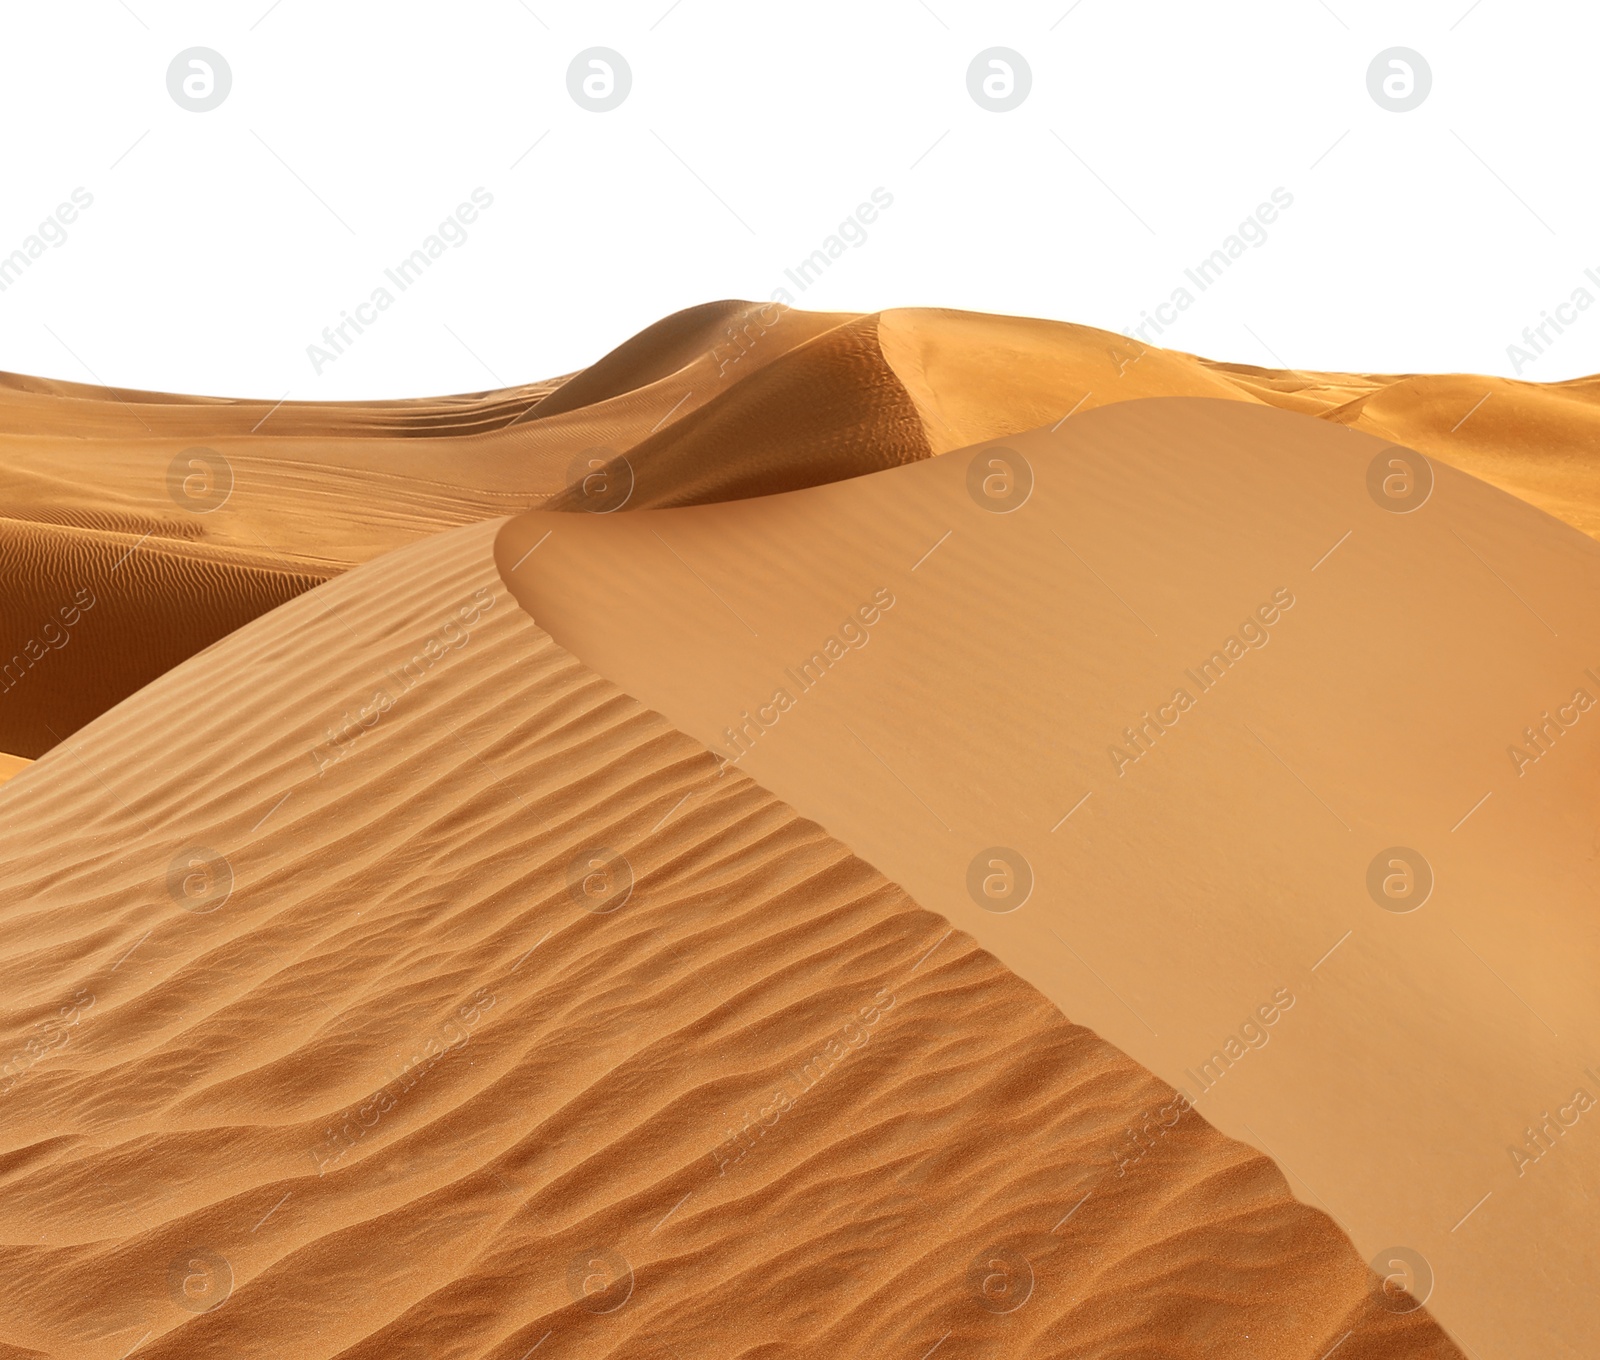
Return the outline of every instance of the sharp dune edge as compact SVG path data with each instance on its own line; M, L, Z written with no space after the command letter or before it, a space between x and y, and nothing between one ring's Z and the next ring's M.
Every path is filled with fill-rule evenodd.
M746 778L720 779L707 752L557 648L506 595L492 561L495 523L440 535L357 570L253 623L146 688L0 789L7 993L0 1047L21 1052L43 1024L62 1041L11 1078L0 1148L0 1338L18 1354L187 1356L478 1356L517 1360L548 1337L550 1354L599 1357L921 1355L941 1341L961 1355L1320 1357L1337 1342L1349 1356L1459 1355L1423 1311L1397 1316L1375 1303L1368 1271L1326 1217L1295 1202L1270 1162L1172 1107L1172 1092ZM632 890L614 910L588 911L567 870L603 846L631 862ZM167 865L198 844L228 859L232 893L215 906L204 882L168 895ZM385 685L396 702L318 774L326 723ZM467 604L461 639L402 693L391 676ZM207 1302L229 1277L232 1294L214 1312L192 1314L174 1296ZM1031 1263L1031 1287L1004 1278L1013 1251Z
M319 404L178 397L0 375L0 642L23 651L0 693L0 1058L0 1356L347 1356L776 1356L853 1355L1376 1357L1461 1355L1425 1308L1401 1314L1338 1226L1296 1199L1273 1162L1173 1103L1173 1091L800 815L563 650L513 602L493 560L507 515L539 508L591 509L584 474L626 453L630 511L764 495L902 466L1134 399L1179 394L1277 407L1403 441L1600 534L1595 380L1544 387L1486 379L1273 373L1150 348L1082 326L927 310L829 316L719 302L668 317L569 379L426 401ZM232 492L201 514L170 493L195 450L224 459Z
M633 463L630 509L685 504L790 490L880 469L1053 423L1069 413L1151 396L1219 397L1293 410L1398 441L1490 481L1595 536L1600 532L1600 378L1545 385L1459 375L1401 376L1275 372L1214 362L1068 323L917 308L853 317L722 301L665 317L578 375L496 392L421 400L336 404L180 397L0 374L0 556L10 588L0 599L0 640L53 648L38 632L93 576L112 603L51 660L57 682L0 694L0 751L33 758L113 703L245 621L344 569L446 528L537 507L572 508L572 489L591 462L623 454ZM174 500L197 446L226 459L231 495L204 514Z

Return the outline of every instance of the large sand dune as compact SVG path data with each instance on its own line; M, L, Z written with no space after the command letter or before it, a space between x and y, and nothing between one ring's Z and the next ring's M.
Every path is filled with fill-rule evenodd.
M1301 415L1214 400L1164 399L1115 405L1030 434L852 481L744 502L604 517L531 512L508 527L498 549L504 575L535 618L566 648L839 838L1084 1023L1193 1098L1212 1123L1280 1159L1301 1196L1330 1210L1368 1257L1401 1243L1431 1262L1435 1314L1482 1355L1583 1358L1600 1315L1593 1277L1600 1162L1600 938L1594 924L1600 627L1600 545L1522 502L1414 452Z
M1594 1070L1593 785L1585 725L1554 716L1549 752L1514 777L1501 731L1567 712L1569 661L1600 669L1592 544L1443 465L1421 511L1385 515L1349 469L1397 438L1600 535L1597 384L1273 372L1156 349L1086 327L934 310L819 315L727 301L670 316L567 379L431 400L329 404L180 397L0 375L0 1279L0 1356L744 1357L1211 1356L1304 1360L1587 1354L1596 1164L1568 1090ZM1256 584L1294 589L1266 647L1117 777L1104 749L1258 605ZM1374 850L1422 841L1438 884L1423 910L1386 913L1364 886ZM986 514L968 487L974 444L1028 451L1038 482L1013 514ZM839 670L768 730L773 670L803 663L850 618ZM1024 848L1037 882L1015 913L978 908L994 877L972 848ZM752 749L728 770L711 753L734 725Z
M84 1357L525 1357L912 1355L1258 1357L1459 1357L1425 1311L1391 1312L1362 1261L1327 1217L1294 1201L1274 1165L1176 1104L1172 1091L745 777L719 777L714 758L552 643L511 601L494 570L491 524L447 533L363 567L247 626L119 705L0 789L0 888L6 903L0 1048L13 1055L0 1090L0 1340L6 1354Z
M193 398L0 375L0 559L7 582L25 578L30 589L0 593L0 663L20 673L48 661L48 679L0 691L0 751L33 757L151 679L245 621L338 572L442 529L539 506L649 508L768 494L855 476L1041 426L1112 403L1155 396L1208 396L1278 406L1398 440L1485 478L1591 533L1600 534L1600 467L1587 453L1600 443L1600 383L1537 385L1492 379L1273 372L1212 362L1083 326L923 308L856 317L722 301L664 318L575 376L500 391L423 400L353 403ZM114 600L66 644L39 637L80 590L106 588ZM628 463L598 480L591 474L622 456Z

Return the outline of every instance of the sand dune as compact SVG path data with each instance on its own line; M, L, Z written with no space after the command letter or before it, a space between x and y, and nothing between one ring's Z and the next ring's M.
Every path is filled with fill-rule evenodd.
M519 1357L536 1348L579 1357L888 1355L1067 1356L1148 1353L1195 1357L1459 1356L1424 1311L1390 1312L1363 1262L1324 1215L1295 1202L1273 1164L1174 1104L1173 1092L748 779L718 776L713 757L553 644L508 597L494 568L494 523L431 537L287 603L142 689L1 788L5 1083L0 1100L0 1343L21 1355Z
M1347 428L1258 406L1187 398L1116 404L999 444L781 497L610 517L527 513L501 536L501 569L533 616L560 644L836 836L1088 1026L1195 1100L1210 1122L1280 1159L1302 1198L1328 1208L1369 1258L1400 1242L1432 1262L1435 1315L1481 1355L1585 1357L1600 1311L1592 1283L1600 1137L1585 1121L1600 1095L1600 950L1593 927L1595 703L1600 697L1600 545L1483 483Z
M191 541L117 529L13 523L0 526L0 579L6 583L6 602L0 613L12 650L0 663L0 739L13 753L35 758L142 686L244 624L319 583L319 575L285 570L275 554L203 549Z
M1600 536L1599 384L1269 371L1151 348L1087 327L932 310L820 315L725 301L670 316L567 379L429 400L325 404L184 397L0 375L0 974L1 1356L485 1356L879 1356L1458 1357L1434 1314L1479 1355L1580 1356L1595 1315L1586 1275L1600 1168L1567 1088L1598 1083L1588 900L1596 841L1584 724L1565 721L1574 666L1600 668L1594 546L1444 465L1454 464ZM1115 772L1103 763L1124 729L1286 581L1297 597L1243 673ZM1377 509L1364 470L1387 439L1435 459L1433 497L1413 515ZM1365 885L1375 850L1423 842L1436 884L1425 911L1386 913ZM1038 481L1010 514L985 514L973 444L1025 449ZM849 619L827 679L777 723L750 714ZM1035 885L1016 912L981 910L995 855L1021 846ZM1528 724L1526 769L1500 764Z
M373 557L441 530L531 508L649 508L768 494L855 476L1055 422L1111 403L1154 396L1209 396L1279 406L1396 439L1478 475L1589 531L1600 535L1600 474L1586 455L1600 437L1600 386L1593 381L1542 386L1479 378L1283 373L1212 362L1083 326L922 308L859 317L719 301L665 318L574 376L493 392L419 400L340 403L183 397L0 374L0 560L35 583L27 597L0 596L0 632L20 673L30 668L25 643L87 584L85 564L139 563L147 588L99 614L68 649L51 649L49 685L29 683L26 701L0 696L0 750L34 756L157 674L285 598Z
M835 327L754 371L690 414L627 450L626 458L636 485L628 504L634 508L704 503L774 493L851 477L932 456L917 407L886 361L879 343L879 318L866 317ZM589 499L580 483L550 503L551 509L587 509Z
M730 382L741 380L798 345L858 318L848 314L810 312L729 300L700 305L671 315L649 327L571 378L535 405L527 418L537 421L630 396L665 383L692 397L693 386L701 386L706 398Z

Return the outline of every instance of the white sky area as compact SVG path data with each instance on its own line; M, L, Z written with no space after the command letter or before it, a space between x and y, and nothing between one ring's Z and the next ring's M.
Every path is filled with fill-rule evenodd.
M1474 371L1548 381L1600 372L1600 304L1600 257L1600 195L1592 162L1594 54L1600 47L1600 7L1563 0L1531 5L1502 0L1236 0L1222 8L1169 0L869 0L758 4L745 0L461 0L458 4L82 0L47 6L0 1L0 104L8 130L0 224L0 369L136 388L304 400L424 395L507 386L578 369L667 312L720 297L766 299L785 286L801 307L835 310L936 306L1056 318L1122 331L1165 317L1153 342L1239 363L1368 371ZM1432 78L1424 99L1404 112L1382 107L1367 86L1373 58L1397 46L1422 55ZM572 59L597 46L622 54L632 82L616 107L592 111L568 92ZM1021 54L1031 77L1024 99L1002 112L979 105L967 83L974 57L995 47ZM221 103L199 112L168 93L173 58L197 46L221 54L232 77ZM893 199L802 292L788 276L877 190ZM440 252L401 291L385 276L433 234ZM350 312L370 319L323 361L307 352ZM493 200L445 243L438 227L477 191ZM1236 254L1200 288L1188 274L1237 234ZM93 204L57 216L77 189Z

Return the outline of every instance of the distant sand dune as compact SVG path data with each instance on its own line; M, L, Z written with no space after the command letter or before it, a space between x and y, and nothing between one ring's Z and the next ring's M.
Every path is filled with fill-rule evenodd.
M656 322L568 380L533 408L528 418L542 420L641 392L658 384L674 383L686 394L698 383L708 396L729 379L741 379L800 344L857 318L847 314L815 313L735 301L720 301L686 309Z
M0 613L9 650L0 659L0 742L14 754L36 758L135 690L256 617L320 583L322 575L284 570L275 554L203 550L186 540L120 531L0 521L0 577L7 585Z
M856 476L932 456L917 408L885 360L879 344L879 318L865 317L839 325L771 360L690 413L630 448L627 455L637 485L628 506L635 508L696 504L776 493ZM549 503L552 509L584 509L582 487L572 487ZM773 328L781 336L787 320Z
M1309 1360L1461 1356L1423 1310L1397 1315L1374 1302L1375 1279L1327 1217L1296 1202L1271 1162L1173 1106L1171 1091L748 779L718 778L710 755L552 643L505 594L493 562L494 522L428 538L284 604L156 679L0 788L0 894L3 898L0 1121L0 1354L101 1357L525 1357L850 1356L1097 1357L1111 1354Z
M1494 379L1279 372L1195 358L1080 325L931 309L905 309L858 317L723 300L661 319L576 375L495 392L410 400L332 403L175 396L0 374L0 535L50 589L81 584L82 552L36 526L75 526L105 538L93 561L116 562L128 545L122 534L191 542L186 570L151 566L167 574L140 611L103 612L74 648L55 659L52 690L18 711L0 694L0 750L42 751L52 729L62 736L218 634L191 619L240 620L340 571L444 529L537 507L584 508L579 486L594 466L624 455L632 462L629 508L692 504L789 490L862 474L1047 424L1112 403L1151 396L1210 396L1278 406L1392 438L1469 471L1600 537L1600 465L1588 454L1600 441L1600 379L1542 386ZM231 467L233 494L206 514L178 504L169 492L169 466L195 446L214 451ZM0 594L0 651L30 636L38 609ZM147 630L164 639L160 652L138 656ZM269 589L254 572L278 571Z

